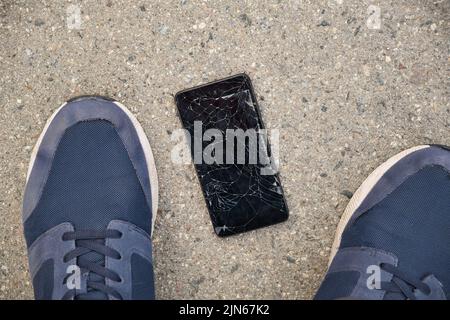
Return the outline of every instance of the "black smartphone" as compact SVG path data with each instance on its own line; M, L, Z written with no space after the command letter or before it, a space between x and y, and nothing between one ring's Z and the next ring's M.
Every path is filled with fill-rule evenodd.
M276 170L265 130L250 79L246 74L240 74L231 77L182 91L176 94L175 98L180 117L190 144L191 154L203 192L215 232L219 236L226 236L239 233L285 221L288 217L288 210L278 174Z

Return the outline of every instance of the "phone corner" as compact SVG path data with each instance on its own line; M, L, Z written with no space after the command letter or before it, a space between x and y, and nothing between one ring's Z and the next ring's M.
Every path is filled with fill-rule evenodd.
M174 96L173 95L173 99L176 105L177 104L178 106L178 102L180 97L184 92L186 90L183 90L176 92Z
M235 75L236 77L240 77L244 78L245 81L251 82L251 79L249 74L248 74L244 71L242 72L241 72Z

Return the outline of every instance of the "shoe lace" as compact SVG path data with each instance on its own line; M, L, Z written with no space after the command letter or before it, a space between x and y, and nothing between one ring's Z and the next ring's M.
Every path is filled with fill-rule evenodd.
M380 289L386 291L385 299L403 299L416 300L415 290L421 290L424 294L429 295L431 291L430 287L422 281L415 279L407 275L403 272L399 270L395 265L383 263L380 266L381 269L389 273L393 276L390 282L380 282Z
M87 272L89 276L86 281L86 293L78 293L76 289L68 289L63 298L64 300L73 299L90 299L96 297L108 297L109 294L117 299L122 299L121 295L115 290L105 284L105 279L109 279L116 282L122 282L121 277L115 272L105 267L105 257L109 257L115 259L122 259L119 252L105 245L105 239L110 238L120 238L123 234L117 230L79 230L64 233L63 237L63 241L75 241L76 248L64 255L64 263L76 258L76 264L82 274ZM68 277L66 277L63 282L66 283Z

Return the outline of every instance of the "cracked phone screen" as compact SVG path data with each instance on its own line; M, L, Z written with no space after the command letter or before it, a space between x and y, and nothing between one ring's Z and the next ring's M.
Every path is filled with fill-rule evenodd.
M176 95L176 102L181 120L186 130L193 160L215 232L218 236L226 236L282 222L288 218L288 212L279 177L273 167L270 155L270 148L250 80L246 75L242 74L191 89L185 90Z

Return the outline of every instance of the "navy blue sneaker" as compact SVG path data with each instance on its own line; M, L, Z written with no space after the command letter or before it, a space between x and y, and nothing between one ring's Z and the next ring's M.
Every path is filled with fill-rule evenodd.
M64 104L50 118L33 151L28 173L23 203L23 223L28 252L30 271L36 299L154 299L154 287L151 237L157 209L158 195L156 170L149 143L142 128L132 114L118 102L99 97L78 97Z
M332 247L328 271L314 299L419 299L436 300L450 298L450 150L444 147L424 145L407 150L393 157L379 167L370 175L356 192L348 205L338 226L335 241Z

